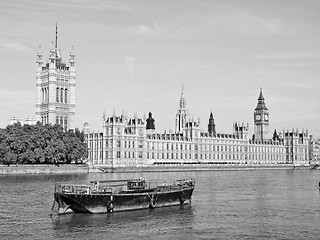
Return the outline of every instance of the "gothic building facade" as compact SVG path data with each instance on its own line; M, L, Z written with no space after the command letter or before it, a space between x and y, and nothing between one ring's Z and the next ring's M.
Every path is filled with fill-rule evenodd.
M217 133L212 112L209 117L208 130L203 132L200 127L200 121L194 121L189 118L183 89L181 95L175 123L175 132L157 133L151 111L148 117L140 118L136 116L130 118L123 114L119 116L114 115L107 118L103 115L103 132L90 132L88 124L85 124L85 139L88 149L88 158L89 164L109 167L128 166L173 165L187 164L225 165L245 165L249 166L268 165L280 166L284 165L305 166L309 165L309 151L310 137L307 132L295 130L289 131L283 131L279 134L275 131L271 139L268 134L269 114L261 89L258 99L258 103L254 113L254 136L249 138L249 124L234 122L233 127L233 133L229 134L223 133Z
M36 104L36 121L39 121L44 124L58 124L62 126L64 130L75 129L75 89L76 85L75 62L75 54L73 50L70 53L70 57L68 65L62 61L61 53L58 47L58 36L57 25L56 28L56 37L52 47L50 50L48 62L44 63L43 59L43 55L40 48L37 54L36 86L37 93Z

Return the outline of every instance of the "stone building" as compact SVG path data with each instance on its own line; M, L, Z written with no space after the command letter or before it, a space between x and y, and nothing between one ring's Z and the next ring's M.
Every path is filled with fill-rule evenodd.
M69 65L68 65L62 61L61 53L58 47L58 36L57 25L56 28L56 37L52 47L50 50L48 62L44 63L40 46L37 55L36 86L37 93L36 104L36 121L39 121L44 124L58 124L62 126L64 130L75 129L75 89L76 85L75 64L75 54L73 50L70 53Z
M252 166L265 165L280 166L284 164L298 166L309 166L309 151L310 137L307 132L291 131L283 131L279 134L275 131L272 138L268 137L269 114L261 89L258 99L258 103L254 113L254 136L249 138L249 124L234 122L233 127L233 133L229 134L223 133L217 133L212 112L209 117L208 131L201 131L200 122L191 120L188 114L183 89L176 116L175 132L156 133L154 120L150 111L148 118L139 118L135 116L129 119L126 115L103 117L103 132L90 132L87 122L85 128L85 140L88 147L88 162L93 165L99 165L108 167L131 166L168 165L193 164L206 164L211 166L224 165L248 165Z

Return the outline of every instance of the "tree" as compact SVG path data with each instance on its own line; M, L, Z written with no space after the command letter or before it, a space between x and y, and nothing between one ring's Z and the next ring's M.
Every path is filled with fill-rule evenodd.
M87 157L87 150L84 141L83 133L76 129L76 131L63 131L62 127L58 125L43 125L39 123L35 125L26 125L22 126L19 124L9 125L4 129L0 129L0 164L13 164L17 163L21 164L42 163L50 163L54 164L61 163L70 163L73 161Z

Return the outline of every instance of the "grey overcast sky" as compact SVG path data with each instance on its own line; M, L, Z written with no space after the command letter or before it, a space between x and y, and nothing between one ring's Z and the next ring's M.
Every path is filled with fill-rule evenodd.
M63 0L59 1L31 0L1 0L0 5L0 84L0 127L5 127L12 116L33 117L35 113L36 91L35 87L36 55L40 44L44 59L48 60L49 50L55 37L55 26L58 22L58 44L64 61L68 63L70 51L73 45L76 55L76 72L77 76L76 97L76 127L82 130L84 122L88 122L91 130L101 131L103 111L108 116L125 112L130 118L136 114L141 117L152 111L158 133L174 128L175 116L179 103L182 83L190 116L196 120L200 118L202 130L207 130L208 118L212 110L218 133L231 133L233 121L249 123L250 133L253 134L253 114L261 86L270 114L270 131L297 128L306 129L316 137L320 137L320 1L316 0L165 0L113 0Z

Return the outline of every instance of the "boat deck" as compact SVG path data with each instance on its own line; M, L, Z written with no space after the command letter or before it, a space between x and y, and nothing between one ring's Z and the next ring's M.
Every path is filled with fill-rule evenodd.
M167 192L180 191L181 189L188 188L195 186L195 179L184 179L175 181L173 184L167 185L166 183L160 184L156 182L150 182L146 183L145 187L141 188L128 188L128 182L133 182L138 180L122 180L100 181L101 182L96 181L92 181L90 185L86 185L58 184L55 185L55 192L66 194L96 194L101 195L106 194L104 195L115 194L126 194L158 192L158 193L163 192Z

